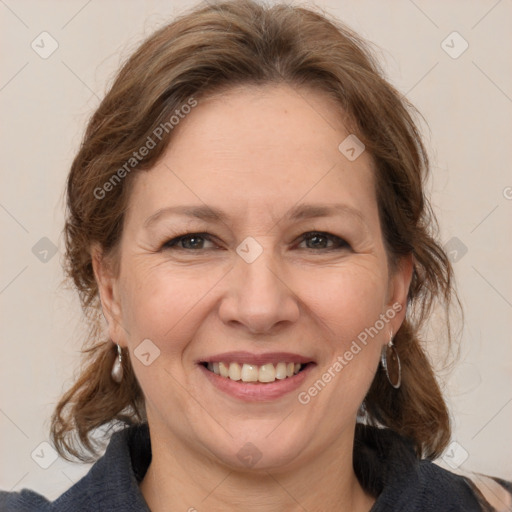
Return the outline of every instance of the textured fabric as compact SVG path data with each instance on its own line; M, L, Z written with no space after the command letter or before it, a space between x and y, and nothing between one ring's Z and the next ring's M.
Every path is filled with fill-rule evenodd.
M477 494L468 480L445 470L429 461L417 459L411 444L391 431L358 425L354 447L354 468L363 487L378 498L370 512L430 512L434 511L451 512L479 512L492 509L479 505ZM51 503L42 496L26 489L19 492L0 492L0 512L94 512L100 511L149 512L148 507L138 487L151 461L151 446L147 424L125 429L113 434L104 456L97 461L83 478L55 501ZM499 482L510 490L510 482Z
M56 500L51 503L43 497L31 491L23 490L19 493L8 493L0 492L0 512L97 512L101 511L118 512L150 512L138 486L138 482L142 480L151 459L151 451L148 427L144 425L139 427L132 427L113 434L104 456L98 460L84 477Z

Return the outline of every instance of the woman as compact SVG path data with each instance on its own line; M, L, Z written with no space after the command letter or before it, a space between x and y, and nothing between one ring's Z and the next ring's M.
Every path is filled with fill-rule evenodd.
M87 363L79 379L58 404L52 422L53 441L61 456L94 461L100 449L92 435L100 426L115 426L105 454L82 480L51 504L31 491L0 494L1 510L245 511L494 510L510 506L510 483L495 479L496 493L485 497L471 481L432 464L450 440L449 414L418 334L436 300L449 306L454 294L450 263L430 229L434 220L422 188L429 162L407 103L381 75L363 40L340 24L310 10L282 5L267 8L246 0L198 8L155 33L132 55L92 118L68 178L66 236L67 271L77 287L86 314L102 311L107 327L105 338L86 351ZM101 335L99 314L93 332Z

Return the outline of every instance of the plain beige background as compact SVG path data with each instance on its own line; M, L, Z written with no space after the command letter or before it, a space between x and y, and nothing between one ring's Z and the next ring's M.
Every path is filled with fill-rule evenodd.
M0 398L0 489L7 490L34 489L54 500L89 468L52 459L52 450L47 445L49 419L56 401L78 366L83 330L77 298L63 287L61 271L64 181L87 119L98 104L119 65L145 36L193 3L188 1L82 0L55 1L0 0L2 58L0 63L1 155L0 221L2 237L2 262L0 268L1 348ZM512 125L512 4L511 0L361 1L328 0L316 2L381 48L379 54L391 82L417 106L428 122L432 133L425 138L433 159L432 202L440 220L442 241L449 246L466 315L459 363L443 380L454 420L453 442L440 465L501 476L512 481L512 271L512 223L511 129ZM46 58L52 44L59 47Z

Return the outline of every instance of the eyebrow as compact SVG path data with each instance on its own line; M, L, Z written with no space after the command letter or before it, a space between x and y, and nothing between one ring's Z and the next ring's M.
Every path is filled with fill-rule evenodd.
M338 215L342 215L350 217L367 227L367 224L361 211L349 205L336 203L324 204L313 204L307 203L295 206L285 214L284 219L291 221L332 216ZM163 217L170 215L178 215L196 218L217 223L225 223L228 217L223 211L217 208L205 205L183 205L162 208L158 210L144 221L143 227L147 228L154 224Z

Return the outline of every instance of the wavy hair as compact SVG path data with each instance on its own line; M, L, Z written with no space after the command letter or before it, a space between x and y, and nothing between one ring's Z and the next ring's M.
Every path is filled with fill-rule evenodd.
M100 301L92 264L91 247L96 243L115 263L133 176L154 166L172 139L172 129L164 132L159 143L99 200L97 196L107 183L162 124L193 97L197 100L239 85L285 84L326 92L336 101L346 126L357 135L373 158L379 215L391 269L403 255L413 255L413 274L407 300L407 315L394 340L402 365L402 386L396 390L390 386L383 371L378 369L364 403L368 423L390 428L412 440L419 456L432 459L439 455L451 437L448 411L419 333L437 303L448 308L456 297L450 261L437 240L437 223L424 191L430 163L416 122L417 110L387 81L370 44L332 16L313 9L282 4L265 6L252 0L234 0L191 9L147 38L123 65L102 102L91 117L67 178L67 204L64 234L66 247L64 269L76 289L91 330L83 352L83 363L76 381L60 400L52 417L51 436L62 457L91 461L98 457L98 445L92 433L101 427L130 425L146 421L144 397L127 356L123 358L125 379L118 385L109 377L116 354L115 346L110 339L102 339ZM448 317L444 340L448 344L452 341Z

